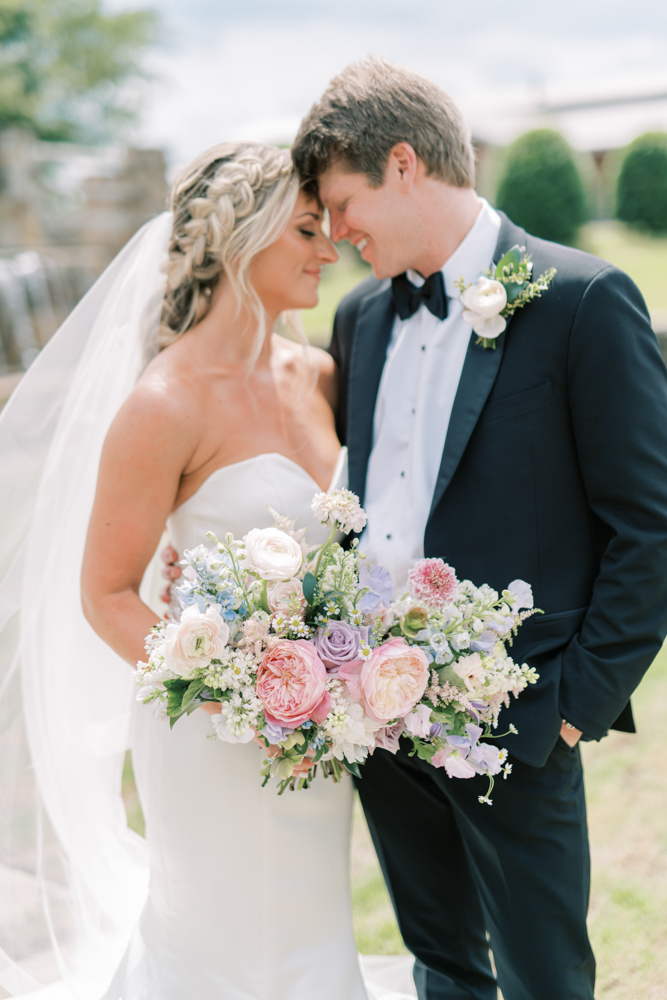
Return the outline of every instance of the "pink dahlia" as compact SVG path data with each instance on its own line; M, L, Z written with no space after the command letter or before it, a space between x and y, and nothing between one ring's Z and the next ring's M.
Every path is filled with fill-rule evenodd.
M418 561L409 573L409 587L411 595L433 607L440 607L452 600L456 593L458 584L454 569L439 558L426 558Z

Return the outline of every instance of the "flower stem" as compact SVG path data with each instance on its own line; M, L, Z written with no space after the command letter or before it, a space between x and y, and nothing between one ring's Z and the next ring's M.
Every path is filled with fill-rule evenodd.
M334 526L329 537L320 550L314 572L314 575L317 579L323 554L331 545L338 529L336 524Z

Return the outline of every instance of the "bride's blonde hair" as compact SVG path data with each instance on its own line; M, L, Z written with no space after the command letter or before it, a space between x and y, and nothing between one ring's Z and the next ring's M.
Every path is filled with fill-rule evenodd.
M250 364L259 356L266 334L265 314L260 300L249 279L249 268L253 258L280 236L291 216L299 192L299 182L288 151L256 142L227 142L213 147L199 156L176 177L170 196L173 225L168 257L167 282L158 337L159 348L163 349L204 318L210 306L212 290L224 272L235 292L240 306L246 305L257 318L258 326Z

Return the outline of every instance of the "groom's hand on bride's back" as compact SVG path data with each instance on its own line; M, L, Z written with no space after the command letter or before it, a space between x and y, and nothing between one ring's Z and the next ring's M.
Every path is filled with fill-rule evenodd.
M160 556L164 565L161 571L161 575L169 582L163 589L160 594L161 599L168 604L171 599L171 584L176 580L181 577L182 571L178 564L180 560L179 555L171 545L168 545L161 551Z

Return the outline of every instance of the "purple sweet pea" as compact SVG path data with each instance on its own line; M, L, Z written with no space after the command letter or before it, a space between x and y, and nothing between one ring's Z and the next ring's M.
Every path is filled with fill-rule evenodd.
M340 667L359 658L361 641L368 641L368 627L353 626L346 622L337 620L330 620L325 627L320 627L314 639L314 643L320 658L331 674L337 674Z
M481 632L476 639L471 642L470 649L473 652L488 652L492 650L498 640L498 635L489 629Z
M476 746L473 746L468 758L471 763L493 775L498 774L502 769L502 763L499 758L500 748L485 743L481 743Z
M378 612L382 606L388 607L394 594L395 586L390 573L387 569L375 564L362 566L359 575L359 589L369 588L368 592L358 601L357 608L364 613L374 614Z
M263 729L261 731L261 735L267 738L272 745L277 745L295 730L289 727L284 727L274 723L267 722Z

